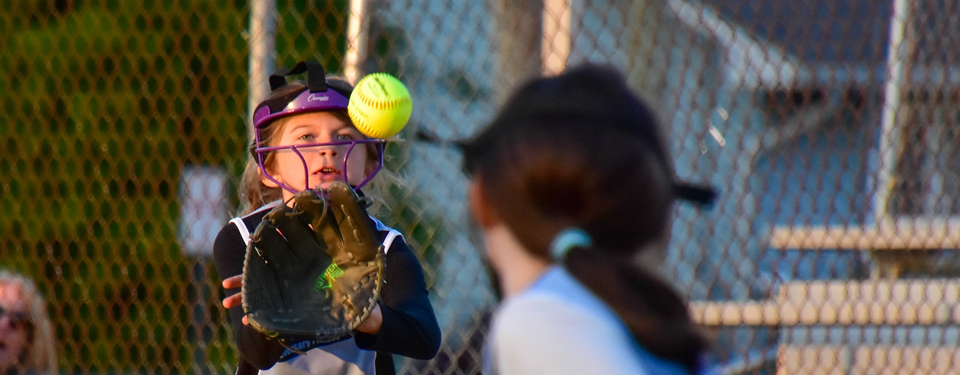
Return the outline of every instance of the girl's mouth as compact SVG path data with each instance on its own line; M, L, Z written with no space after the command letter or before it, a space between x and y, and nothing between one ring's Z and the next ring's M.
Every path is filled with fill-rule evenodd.
M335 180L342 179L342 173L339 169L332 167L324 167L314 173L314 175L318 177L322 182L334 181Z
M337 168L329 167L325 167L321 169L321 173L340 173L340 172Z

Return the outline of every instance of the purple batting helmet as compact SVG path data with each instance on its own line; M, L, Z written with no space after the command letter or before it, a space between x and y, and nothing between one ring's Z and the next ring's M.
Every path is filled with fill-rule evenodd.
M346 111L352 89L351 84L341 80L326 81L324 69L321 64L315 61L301 61L292 68L279 69L269 77L270 87L274 91L287 85L286 76L307 72L307 87L276 98L265 100L258 105L253 115L253 123L255 130L255 142L251 149L252 154L263 172L265 177L287 190L294 193L298 191L278 181L267 172L263 163L270 152L283 151L292 151L298 155L304 166L305 181L309 180L309 173L306 161L301 153L301 149L349 145L344 158L342 171L345 181L348 181L346 164L350 154L357 144L374 144L379 153L379 164L374 172L368 176L354 188L358 189L370 181L383 166L383 152L386 141L375 139L342 141L301 145L284 145L269 147L263 144L262 130L274 123L277 119L302 113L332 111ZM306 190L311 188L307 182Z

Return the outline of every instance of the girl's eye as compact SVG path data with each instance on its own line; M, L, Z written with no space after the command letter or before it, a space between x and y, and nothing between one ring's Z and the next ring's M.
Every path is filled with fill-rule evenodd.
M315 139L315 136L311 134L303 134L305 135L301 135L298 139L304 141L311 141Z
M353 140L353 139L352 135L345 133L341 133L343 134L339 134L336 136L337 140Z

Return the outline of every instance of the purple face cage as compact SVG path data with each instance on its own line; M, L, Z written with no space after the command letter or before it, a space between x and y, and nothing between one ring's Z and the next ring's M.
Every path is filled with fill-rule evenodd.
M358 190L369 182L383 167L383 157L386 141L381 139L357 140L282 146L264 147L261 130L279 118L309 112L338 111L347 109L352 88L345 82L329 82L335 85L328 85L322 65L315 61L301 61L292 68L279 69L269 77L272 92L287 84L285 76L307 72L308 84L306 88L280 97L262 102L254 111L253 120L255 131L255 142L251 149L252 154L265 177L282 188L295 194L299 191L279 181L268 173L264 163L268 153L280 151L293 151L301 160L304 172L305 189L310 189L309 182L310 171L301 150L319 147L334 147L350 145L344 156L341 170L345 181L349 183L347 165L350 155L357 144L374 144L378 152L378 165L375 170L354 188Z

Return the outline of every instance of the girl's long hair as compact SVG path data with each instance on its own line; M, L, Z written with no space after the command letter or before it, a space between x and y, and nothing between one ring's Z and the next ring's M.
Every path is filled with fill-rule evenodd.
M56 340L52 324L49 317L45 300L32 280L20 274L5 270L0 270L0 285L18 285L23 298L27 303L27 313L30 320L25 360L25 369L28 373L43 374L57 374Z

